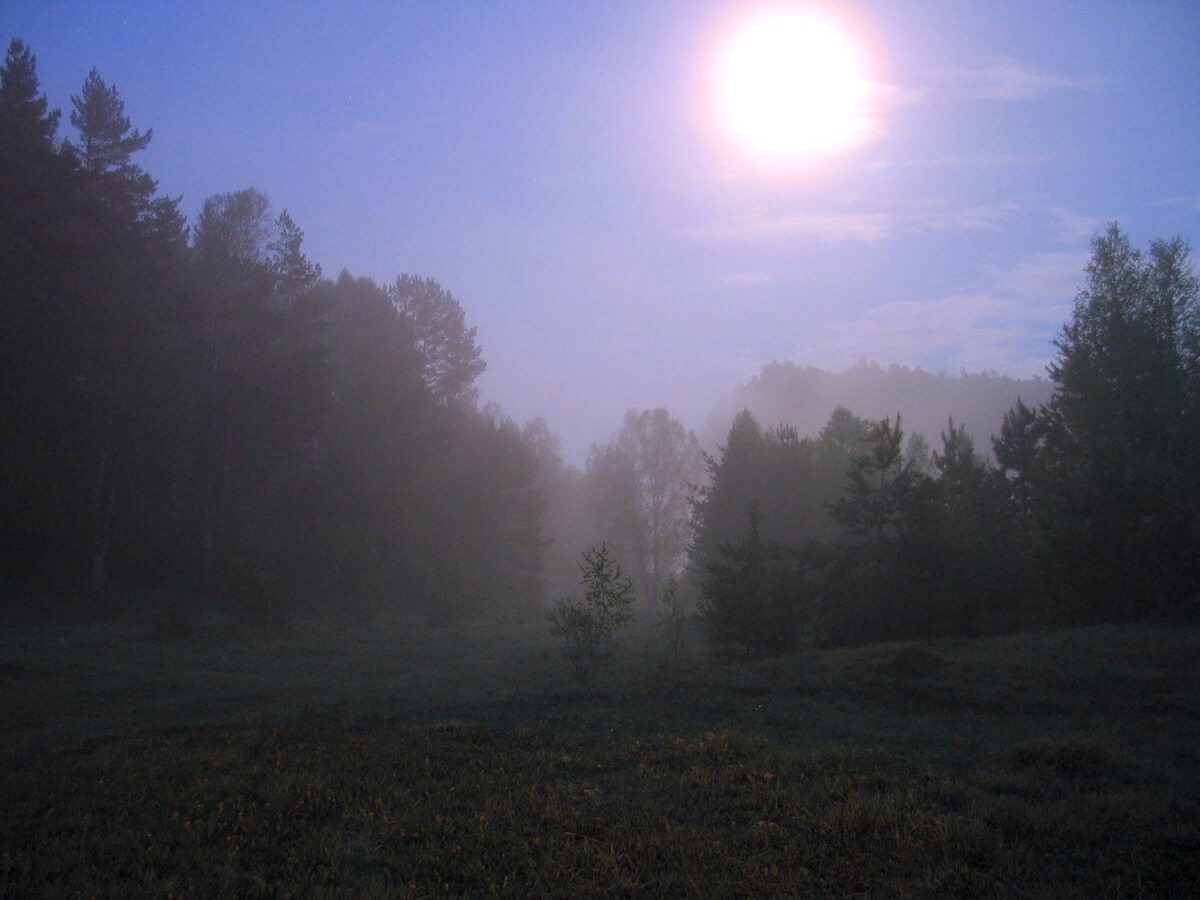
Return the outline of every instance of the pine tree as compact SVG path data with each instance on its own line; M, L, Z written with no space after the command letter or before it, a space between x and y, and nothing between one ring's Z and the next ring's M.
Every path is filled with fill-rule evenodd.
M756 502L749 509L749 527L741 541L722 542L718 558L707 564L697 610L711 653L715 658L756 657L785 653L795 649L799 624L808 611L805 607L804 573L797 555L763 539L761 532L763 517Z
M0 72L0 122L4 123L0 131L0 155L6 168L37 157L51 155L57 152L56 134L61 113L58 109L51 110L46 96L40 93L40 85L36 71L36 58L20 39L14 38L10 43L3 68Z
M473 398L473 383L486 369L480 347L475 343L477 328L467 327L463 308L453 295L432 279L402 273L388 290L392 302L411 328L424 361L426 384L433 396L441 403Z
M707 482L698 492L693 502L694 539L689 554L689 564L694 578L702 577L708 566L720 558L722 545L736 540L743 534L745 518L752 504L758 500L762 489L760 474L765 444L762 428L747 408L736 416L729 430L726 443L720 447L718 458L706 454Z
M186 235L183 217L178 208L180 198L155 197L158 183L133 160L133 155L147 148L153 136L153 129L142 132L133 128L115 85L109 86L94 68L85 81L80 94L72 96L71 124L77 129L79 137L74 149L80 161L88 215L93 229L93 240L117 246L122 241L136 245L134 253L159 262L164 254L182 250Z
M9 295L16 286L44 294L47 288L44 279L54 275L53 271L42 271L40 265L49 255L51 246L62 242L64 235L57 233L68 216L69 193L65 184L71 169L71 156L61 153L57 138L60 110L50 109L48 100L41 91L36 69L36 58L20 39L14 38L10 43L0 77L0 283ZM38 280L38 285L20 285L25 278Z
M268 257L275 276L275 293L285 304L294 302L302 293L312 288L321 277L321 266L311 262L301 249L305 234L296 224L285 209L274 222L275 236L267 245Z
M829 515L851 535L857 537L873 535L879 545L894 535L901 512L902 498L912 479L912 471L904 457L901 417L898 412L894 423L887 417L871 427L868 448L853 459L849 475L850 484L844 497L829 506Z
M131 165L130 160L133 154L145 149L152 139L152 129L144 133L132 129L131 121L124 113L124 103L120 98L115 85L109 87L93 67L85 81L80 95L72 96L73 111L69 119L80 135L78 150L82 166L88 173L97 174L127 171Z

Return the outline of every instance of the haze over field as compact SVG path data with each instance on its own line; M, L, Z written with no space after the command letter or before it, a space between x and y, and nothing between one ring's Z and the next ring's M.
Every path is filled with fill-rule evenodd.
M304 228L306 253L333 277L343 268L387 285L402 271L436 279L462 303L488 361L480 392L520 423L540 414L562 436L564 457L579 464L591 443L610 439L627 408L667 407L690 428L699 430L718 399L775 359L841 371L864 359L937 371L1042 376L1086 265L1090 236L1116 218L1141 246L1152 237L1199 232L1200 176L1194 157L1200 114L1194 95L1200 16L1190 4L1039 4L1035 12L1008 4L862 2L819 8L851 49L817 73L788 71L787 78L838 80L846 108L830 110L802 91L777 100L806 111L792 131L763 135L744 114L739 135L730 135L729 82L717 79L736 29L757 4L704 2L353 4L331 15L326 4L14 3L4 11L5 36L20 36L38 55L40 83L53 105L66 107L93 65L118 90L136 127L154 129L154 140L138 159L194 223L204 198L253 185Z

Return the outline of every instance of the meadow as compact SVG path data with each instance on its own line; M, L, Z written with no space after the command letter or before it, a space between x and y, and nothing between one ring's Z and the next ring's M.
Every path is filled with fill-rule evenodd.
M277 634L253 635L218 617L181 629L131 617L92 625L10 624L0 629L0 897L1080 897L1200 897L1200 628L1160 626L1079 628L976 639L883 644L851 649L808 648L788 658L717 665L706 660L693 634L690 656L670 661L662 636L646 623L630 629L613 664L591 683L577 685L543 621L434 630L401 618L354 622L301 619Z

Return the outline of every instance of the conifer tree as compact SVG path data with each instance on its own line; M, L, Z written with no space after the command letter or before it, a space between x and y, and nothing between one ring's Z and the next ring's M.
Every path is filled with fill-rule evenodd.
M1054 530L1057 553L1071 572L1082 604L1095 616L1129 619L1155 615L1197 615L1196 598L1200 585L1200 556L1196 552L1196 536L1200 529L1200 405L1200 282L1189 260L1190 248L1181 238L1152 242L1148 256L1135 249L1116 223L1094 238L1084 286L1056 343L1058 352L1049 370L1056 392L1043 414L1049 425L1043 452L1055 476L1044 496L1060 513Z
M880 545L893 535L901 514L902 498L912 479L912 471L903 454L903 433L899 412L894 422L886 417L871 427L868 448L853 459L849 475L850 481L846 495L836 503L828 505L830 514L850 535L857 537L872 535Z
M486 370L481 348L475 343L477 328L467 328L464 310L452 294L432 279L402 273L388 290L390 298L411 329L424 362L426 386L440 404L474 398L474 380Z
M56 136L60 113L58 109L51 110L46 96L40 92L40 85L36 71L36 58L20 39L13 38L8 47L4 67L0 71L0 122L4 123L0 131L0 151L6 164L11 165L33 156L54 154L57 149Z
M71 124L79 131L80 140L77 148L82 166L87 172L95 174L127 171L131 164L131 155L147 148L152 138L152 129L145 133L132 129L131 121L124 113L124 103L120 98L115 85L109 87L93 67L85 81L80 94L72 96L73 111L70 117Z

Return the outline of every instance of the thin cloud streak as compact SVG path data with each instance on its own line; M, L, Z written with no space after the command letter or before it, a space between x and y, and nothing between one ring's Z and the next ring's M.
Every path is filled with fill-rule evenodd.
M1076 213L1063 207L1054 207L1049 211L1054 218L1059 240L1065 243L1073 245L1089 242L1091 238L1099 229L1099 224L1095 217Z
M1015 205L1005 204L998 206L980 206L958 209L946 209L930 204L918 208L907 214L904 220L907 231L982 230L1000 231L1002 227L1002 221L1015 211Z
M1089 252L1048 252L1034 255L1009 268L991 271L992 290L1031 309L1041 308L1044 316L1037 320L1052 326L1065 320L1071 308L1071 302L1082 284L1083 272L1089 260Z
M882 171L900 169L931 169L973 168L982 167L1008 169L1040 167L1053 162L1058 158L1052 153L1024 153L983 152L974 154L900 160L881 160L870 162L864 166L867 171Z
M941 74L944 79L959 87L969 98L1011 102L1030 100L1049 93L1062 90L1092 90L1104 84L1106 79L1096 76L1071 77L1050 73L1018 60L1002 55L987 58L987 64L979 68L959 68L944 70Z
M1187 209L1195 211L1200 211L1200 195L1192 196L1171 196L1159 201L1158 205L1169 206L1181 206Z
M685 229L678 234L685 239L712 241L734 241L748 243L776 243L798 238L814 238L823 243L854 243L875 244L901 234L953 230L1002 230L1002 221L1018 209L1012 204L949 209L929 202L903 211L806 213L776 216L741 216L706 226Z
M813 213L775 217L749 216L726 220L709 226L687 229L681 232L681 237L706 240L732 240L756 242L785 240L798 237L814 237L825 243L855 242L874 243L884 239L891 234L892 218L888 213Z

